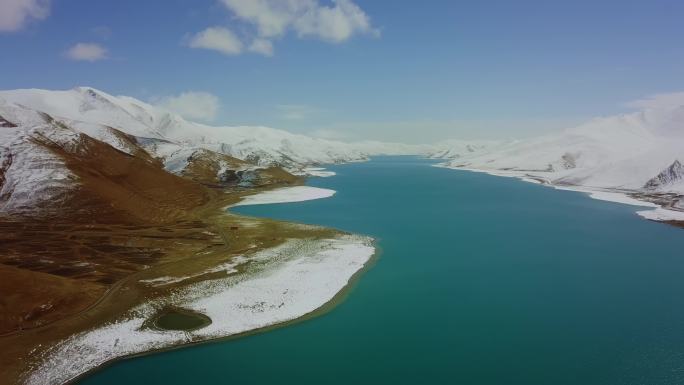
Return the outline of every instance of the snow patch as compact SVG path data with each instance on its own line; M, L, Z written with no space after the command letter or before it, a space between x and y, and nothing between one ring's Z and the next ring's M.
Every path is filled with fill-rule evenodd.
M684 212L682 211L669 210L661 207L651 210L638 211L637 214L647 219L657 221L684 221Z
M253 205L297 202L332 197L336 192L335 190L306 186L295 186L293 187L287 187L261 192L257 194L244 197L243 200L231 206L238 206Z
M35 210L36 206L50 202L51 209L57 209L70 191L78 184L76 176L69 171L62 159L43 146L36 143L35 139L54 142L66 148L75 146L79 139L79 135L72 131L53 127L49 124L45 123L31 128L20 127L12 128L3 128L0 132L0 185L0 212L17 213L23 213Z
M163 286L182 282L190 279L199 277L208 274L222 272L222 271L229 275L238 272L237 267L240 265L250 261L250 258L240 255L239 255L232 258L230 261L205 270L195 274L178 277L166 276L150 279L141 279L139 282L155 287Z
M310 176L319 177L331 177L336 175L336 172L332 171L326 171L308 171L307 172Z
M299 171L291 172L295 175L307 176L320 177L331 177L336 175L335 171L330 171L320 167L309 167L303 169Z

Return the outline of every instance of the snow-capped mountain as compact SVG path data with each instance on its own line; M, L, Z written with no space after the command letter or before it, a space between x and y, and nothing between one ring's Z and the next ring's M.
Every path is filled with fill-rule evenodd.
M297 178L280 169L252 164L225 154L167 139L153 126L145 125L135 117L122 112L122 108L112 104L109 98L86 88L69 92L57 92L58 98L49 92L3 92L5 96L15 96L16 103L0 96L0 212L25 216L71 216L100 221L121 218L130 221L144 218L148 222L171 220L182 213L185 207L194 207L206 200L210 192L201 186L246 187L266 184L294 182ZM93 122L73 119L80 113ZM112 127L114 123L126 125L126 131ZM55 110L71 117L53 115ZM85 98L75 97L74 93L81 93ZM43 109L31 108L28 102Z
M620 115L597 118L586 123L560 132L525 140L503 142L470 153L462 151L462 146L454 149L460 156L453 158L441 152L433 155L449 159L443 166L454 168L476 169L514 176L529 177L545 181L552 185L575 186L592 189L618 191L637 194L668 194L667 207L677 207L684 190L684 171L680 161L684 156L684 106L665 105Z
M60 148L67 147L77 149L85 136L107 144L124 153L157 162L169 172L207 184L232 183L261 167L280 166L296 174L306 174L314 165L364 160L373 155L423 155L446 160L445 167L478 169L532 177L555 185L572 186L646 194L667 194L678 197L684 193L684 168L680 162L684 157L684 106L668 105L615 116L596 118L582 125L556 133L524 140L498 141L470 141L452 140L433 145L413 145L372 141L349 143L315 138L266 127L228 126L216 127L188 121L169 111L126 96L115 97L92 88L82 87L64 91L30 90L0 91L0 200L6 208L25 206L35 198L56 197L73 183L74 178L61 157L46 149L45 143L59 143ZM668 204L673 207L682 206L678 198L671 198Z
M364 160L371 155L429 153L433 147L375 142L348 143L314 138L267 127L228 126L216 127L188 121L176 114L133 98L124 96L116 97L92 88L80 87L69 90L56 91L33 89L0 91L0 212L29 212L42 205L46 209L60 207L59 202L83 187L83 176L70 171L82 165L67 164L70 157L86 154L90 156L93 148L105 144L118 151L175 174L205 185L246 185L269 179L286 180L292 176L271 167L281 167L298 175L321 174L313 165ZM106 169L107 160L100 159Z
M365 159L367 155L346 143L313 138L267 127L229 126L215 127L188 121L173 113L133 98L124 96L116 97L92 88L80 87L64 91L53 91L32 89L24 90L0 91L0 98L12 103L49 114L57 119L108 126L144 140L146 148L166 162L178 165L178 158L186 158L199 149L206 149L264 166L278 165L293 169L300 168L305 165L340 162Z
M488 150L447 162L449 166L501 170L522 171L540 175L554 183L606 188L615 188L639 190L677 160L684 158L684 106L671 109L652 109L618 116L595 119L585 124L561 132L527 140L505 142ZM667 188L667 184L663 184L661 188Z
M675 160L675 162L645 184L644 188L651 190L660 190L670 188L676 185L681 184L684 180L684 167L679 160Z

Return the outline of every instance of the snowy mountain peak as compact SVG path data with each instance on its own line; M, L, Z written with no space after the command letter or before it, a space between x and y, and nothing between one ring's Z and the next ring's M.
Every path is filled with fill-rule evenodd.
M661 172L655 177L650 180L645 184L644 188L652 190L659 189L664 188L662 187L670 186L684 180L684 167L679 160L675 160L671 165Z

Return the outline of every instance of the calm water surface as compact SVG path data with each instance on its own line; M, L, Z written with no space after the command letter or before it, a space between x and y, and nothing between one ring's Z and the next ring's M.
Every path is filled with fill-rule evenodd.
M684 384L684 230L639 219L633 207L593 200L579 193L559 191L511 179L431 167L432 162L409 157L386 157L363 163L332 167L337 177L313 179L309 184L339 191L330 199L279 205L240 207L240 213L329 226L378 238L383 252L376 265L362 277L345 301L327 315L276 330L239 339L207 344L119 362L81 381L82 385L191 384L428 384L499 385Z

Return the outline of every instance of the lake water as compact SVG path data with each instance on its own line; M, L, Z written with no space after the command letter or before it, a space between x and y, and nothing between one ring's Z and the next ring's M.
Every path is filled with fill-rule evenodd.
M241 213L323 225L376 237L383 252L375 265L363 275L344 302L324 316L260 334L233 340L211 343L119 362L81 381L83 385L190 384L396 384L531 385L684 384L684 230L638 218L633 207L593 200L580 193L560 191L512 179L430 167L433 162L410 157L385 157L362 163L334 166L337 177L312 179L309 184L339 191L333 198L291 204L239 207Z

